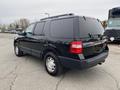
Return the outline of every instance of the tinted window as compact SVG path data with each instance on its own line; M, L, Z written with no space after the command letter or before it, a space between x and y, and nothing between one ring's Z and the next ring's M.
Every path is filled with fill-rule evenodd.
M70 18L68 19L54 20L51 22L51 35L52 37L61 38L72 38L73 36L73 18Z
M86 18L86 20L82 17L80 17L79 22L80 33L80 37L89 37L89 34L93 34L94 35L99 34L103 35L104 31L104 30L101 24L98 20L91 18Z
M120 16L120 8L117 8L109 10L109 18L119 18Z
M41 35L44 27L44 22L40 22L42 23L37 23L36 28L35 26L34 34L37 35Z
M29 25L26 29L26 33L32 33L33 31L34 25L36 24L33 24Z

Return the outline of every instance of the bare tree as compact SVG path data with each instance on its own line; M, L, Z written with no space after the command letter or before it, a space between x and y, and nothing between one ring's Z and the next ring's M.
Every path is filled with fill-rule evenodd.
M19 20L20 23L19 23L22 29L25 29L29 24L29 20L24 18Z
M16 30L24 30L29 24L30 23L28 19L24 18L20 19L16 21L15 21L13 26L14 26Z
M15 23L10 23L9 25L5 24L1 25L0 26L1 31L4 32L6 30L15 30L13 29L18 30L24 30L29 24L29 20L25 18L21 18L23 19L20 19L16 21L13 22Z
M7 28L8 27L4 24L2 25L1 26L1 32L5 32L5 31Z
M107 20L103 20L105 21L102 21L102 24L105 29L107 26Z

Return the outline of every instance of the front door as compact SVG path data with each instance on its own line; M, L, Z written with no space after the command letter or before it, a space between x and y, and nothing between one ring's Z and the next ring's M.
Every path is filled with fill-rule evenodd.
M20 42L20 46L23 51L27 53L30 53L31 55L32 50L31 52L32 42L33 32L35 25L36 24L30 24L26 29L25 31L26 35L21 38Z

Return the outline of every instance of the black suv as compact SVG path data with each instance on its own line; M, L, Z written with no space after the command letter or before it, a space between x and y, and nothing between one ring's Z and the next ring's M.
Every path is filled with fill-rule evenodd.
M79 69L83 69L88 68L94 66L98 64L102 64L105 60L108 55L108 47L106 42L106 38L103 36L104 30L99 20L96 19L83 16L79 16L72 14L63 14L65 15L61 15L45 18L44 18L37 22L30 24L27 28L24 33L19 34L19 36L15 38L14 43L14 50L16 55L18 56L22 56L27 53L28 54L36 56L43 60L44 60L45 64L46 71L51 75L55 76L58 75L63 72L64 69L65 71L65 68L70 68L75 69L73 68Z

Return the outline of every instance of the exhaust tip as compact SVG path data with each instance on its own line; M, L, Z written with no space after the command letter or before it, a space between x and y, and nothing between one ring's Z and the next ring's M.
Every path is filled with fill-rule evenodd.
M97 63L100 65L102 65L102 63Z

